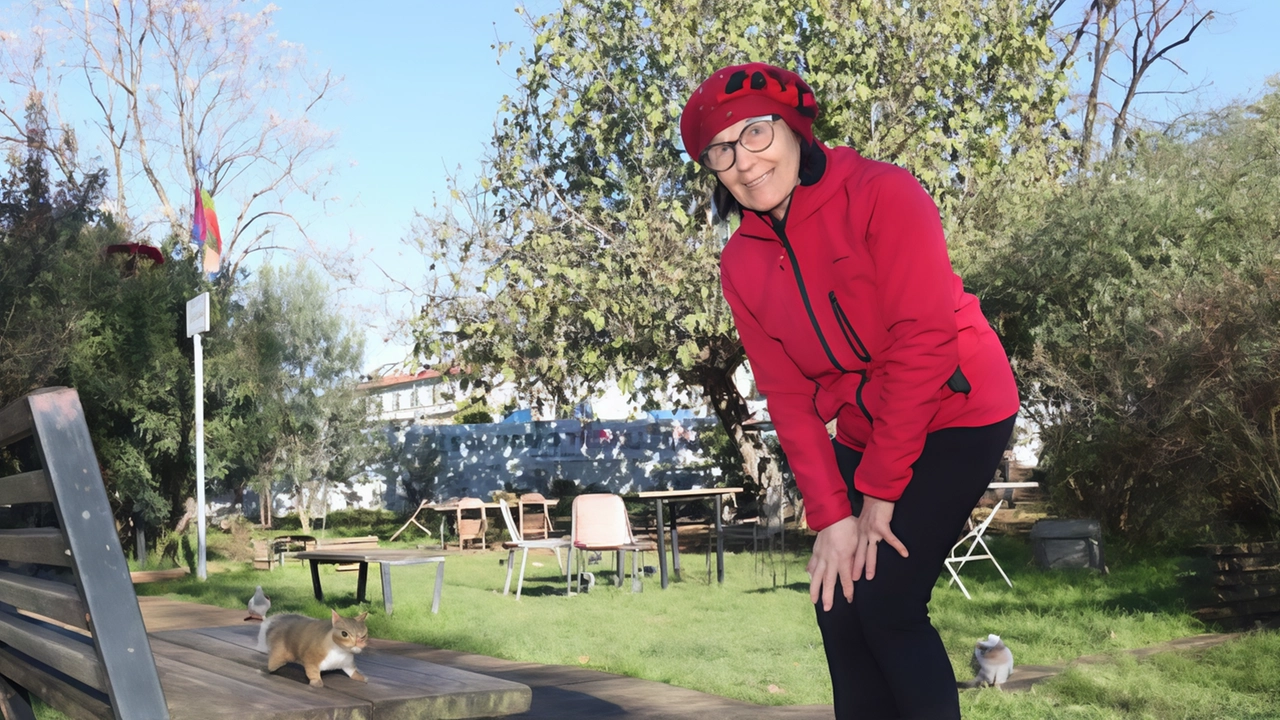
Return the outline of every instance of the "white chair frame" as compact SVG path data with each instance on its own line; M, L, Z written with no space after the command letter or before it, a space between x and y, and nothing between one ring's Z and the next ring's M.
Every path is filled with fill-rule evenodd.
M992 554L983 537L986 530L1003 504L1001 499L995 506L985 520L962 538L953 546L945 560L945 565L952 577L948 584L957 584L967 599L972 599L970 595L960 578L958 572L969 561L990 560L995 566L1010 588L1014 586ZM966 542L970 543L964 555L958 557L957 552ZM979 545L982 550L982 554L974 554Z
M567 538L552 538L533 540L524 540L513 519L510 508L504 499L499 499L501 512L508 531L511 536L511 542L508 546L507 572L503 595L509 594L515 553L517 549L523 550L520 572L517 587L516 599L520 600L529 549L551 549L555 553L560 572L565 573L565 565L560 556L560 548L571 548L571 541Z

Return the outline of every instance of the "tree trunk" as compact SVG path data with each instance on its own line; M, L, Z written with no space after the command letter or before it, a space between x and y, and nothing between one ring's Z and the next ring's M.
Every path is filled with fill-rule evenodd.
M301 531L305 534L310 534L311 530L311 521L308 494L304 483L300 483L295 486L294 499L295 505L301 527Z
M260 525L268 530L272 527L272 496L271 481L268 476L263 478L260 499Z
M782 485L782 474L779 466L759 432L745 430L743 424L749 417L749 411L745 400L734 385L731 370L716 367L705 370L702 375L702 384L705 396L710 399L713 408L730 438L742 457L744 472L757 484L763 493L767 487Z

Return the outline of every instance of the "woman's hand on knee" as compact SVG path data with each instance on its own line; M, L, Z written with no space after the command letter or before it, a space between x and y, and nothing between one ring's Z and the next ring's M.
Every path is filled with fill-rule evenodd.
M819 531L813 547L813 552L806 569L811 578L810 587L811 602L816 604L821 596L824 611L830 611L833 605L836 580L839 578L846 601L852 603L854 588L854 553L859 533L858 520L851 515Z
M864 505L857 524L857 535L853 560L853 578L861 578L865 567L866 580L871 580L875 574L878 542L884 541L892 547L904 558L908 557L908 551L904 544L895 536L890 527L896 503L864 495Z

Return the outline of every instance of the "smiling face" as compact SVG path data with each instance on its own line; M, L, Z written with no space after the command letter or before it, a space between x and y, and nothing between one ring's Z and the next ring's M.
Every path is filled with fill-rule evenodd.
M770 146L759 152L750 152L740 145L736 148L734 164L726 170L715 173L742 207L768 214L779 220L785 216L792 192L799 182L800 146L794 132L780 119L773 122L774 139ZM747 118L725 129L713 137L709 146L719 143L731 143L739 138L752 118Z

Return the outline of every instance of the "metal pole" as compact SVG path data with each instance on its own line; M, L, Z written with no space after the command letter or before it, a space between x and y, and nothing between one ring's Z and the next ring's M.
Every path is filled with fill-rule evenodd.
M206 526L204 432L203 373L202 344L200 332L193 334L195 371L195 419L197 514L198 550L197 575L200 580L207 580L206 549Z

